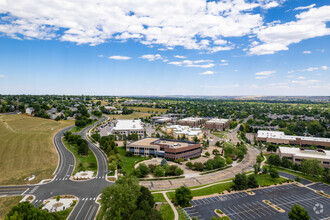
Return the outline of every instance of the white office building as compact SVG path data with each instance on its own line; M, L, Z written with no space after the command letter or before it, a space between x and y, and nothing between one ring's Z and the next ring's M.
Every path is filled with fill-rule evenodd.
M112 128L111 133L114 134L127 135L125 136L135 133L142 137L144 133L144 127L143 129L142 123L140 119L136 119L138 120L117 120L117 121L114 127Z

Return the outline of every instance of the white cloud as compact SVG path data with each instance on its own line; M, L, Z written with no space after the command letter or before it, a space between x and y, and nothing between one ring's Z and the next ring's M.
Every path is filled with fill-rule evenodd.
M116 55L114 56L110 56L109 59L118 60L128 60L132 58L127 56L122 56Z
M220 62L225 63L229 61L227 60L223 60L225 59L221 60Z
M213 75L214 73L214 71L207 71L200 73L200 75Z
M256 76L255 79L264 79L268 78L276 72L275 70L270 70L272 71L264 71L255 73Z
M311 54L313 52L309 51L303 51L304 54Z
M149 61L151 61L160 60L164 58L159 54L146 54L148 55L143 55L139 58L146 59Z
M323 70L326 70L330 67L326 66L321 66L320 68Z
M296 71L293 70L291 70L286 73L290 74L294 72Z
M300 76L296 78L300 80L306 79L306 77Z
M275 7L278 7L279 5L280 4L276 1L272 1L268 3L263 5L262 8L267 9Z
M185 59L187 57L179 55L176 55L173 57L181 59Z
M101 58L105 56L103 54L99 54L98 57Z
M308 6L304 6L298 7L292 10L302 10L309 9L315 7L315 4L312 4Z
M169 0L147 1L143 0L85 1L81 0L71 1L60 0L56 1L27 0L16 0L14 5L11 1L1 1L0 6L2 15L1 19L7 21L0 23L0 32L13 38L36 39L55 39L82 44L95 45L112 41L123 42L132 39L146 45L161 45L164 49L168 50L176 46L181 46L187 49L205 50L215 52L234 48L223 38L232 37L239 37L251 34L253 29L263 24L263 17L252 10L259 7L268 8L277 6L275 2L265 1L250 2L243 0L217 1L194 0L187 3L187 0Z
M305 80L297 81L293 80L292 82L291 80L291 83L305 86L307 85L314 84L319 82L319 80Z
M230 64L227 63L221 63L220 66L226 66Z
M170 64L178 66L187 67L193 67L206 68L210 68L214 66L213 60L197 60L193 61L189 60L185 60L181 61L173 61L168 63Z
M5 78L5 75L0 74L0 78Z
M320 69L317 67L309 67L309 68L301 70L303 72L308 71L309 72L314 71Z
M249 52L251 54L258 55L269 54L273 54L278 51L287 50L289 45L294 43L298 43L303 40L311 38L323 36L330 35L330 28L327 28L326 23L330 21L330 6L325 6L317 8L312 8L308 10L296 15L297 21L293 21L285 23L275 23L264 26L260 28L256 28L254 32L262 43L255 46L251 45Z

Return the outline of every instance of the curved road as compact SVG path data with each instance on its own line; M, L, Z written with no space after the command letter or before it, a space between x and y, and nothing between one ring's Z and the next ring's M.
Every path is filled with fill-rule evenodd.
M59 162L56 171L54 172L55 176L51 182L42 184L15 186L0 186L0 196L9 195L34 195L35 197L32 204L37 207L41 205L43 201L53 196L62 195L73 195L79 198L79 200L74 209L71 213L68 219L81 220L94 219L98 210L99 206L96 202L97 197L101 194L103 188L113 184L107 180L108 167L107 166L107 159L104 153L89 140L86 135L87 131L94 125L91 125L80 132L81 136L88 141L89 147L95 155L98 163L98 169L97 174L94 179L83 181L74 181L69 179L75 167L75 159L73 155L64 145L62 141L63 133L71 129L71 127L66 128L58 132L54 137L54 143L59 155ZM103 117L99 122L105 120Z

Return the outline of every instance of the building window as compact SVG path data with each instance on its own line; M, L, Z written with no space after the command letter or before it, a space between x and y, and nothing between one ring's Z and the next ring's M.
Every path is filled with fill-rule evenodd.
M302 160L300 159L296 159L294 160L300 162Z
M330 163L330 162L326 161L323 161L323 164L325 164L329 165Z

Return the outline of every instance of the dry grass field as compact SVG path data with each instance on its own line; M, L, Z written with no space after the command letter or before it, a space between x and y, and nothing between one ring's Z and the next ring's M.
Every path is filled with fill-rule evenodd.
M106 115L112 119L114 118L117 119L132 119L143 118L147 117L151 115L151 113L135 112L134 113L127 115Z
M18 204L19 202L23 197L24 196L13 196L9 197L1 197L0 200L0 219L4 219L5 215L10 211L12 207Z
M22 115L0 115L0 168L1 172L0 179L0 185L36 183L44 179L50 178L57 167L58 157L56 150L53 144L53 135L62 128L72 125L73 121L61 121L57 122L52 120L26 116ZM29 182L23 179L33 175L36 175L35 179Z
M127 107L134 110L142 111L140 112L153 113L166 113L167 109L156 108L140 107Z

